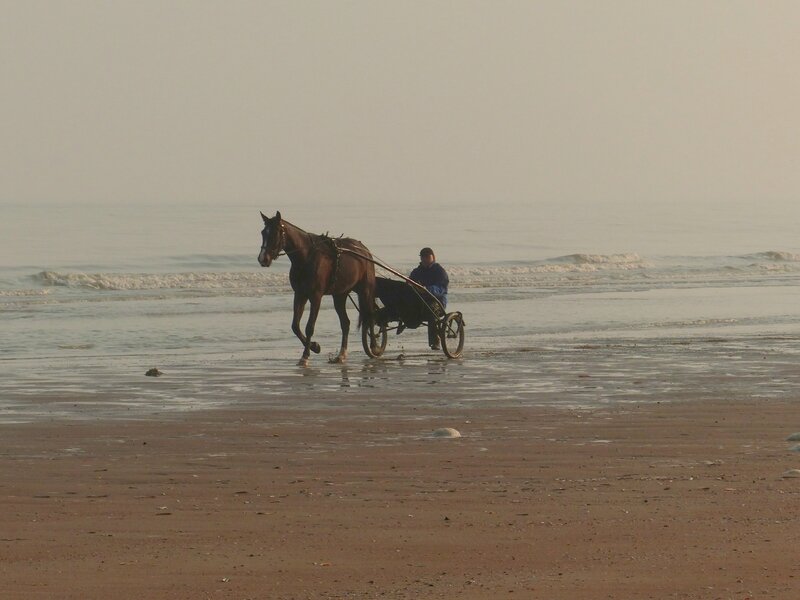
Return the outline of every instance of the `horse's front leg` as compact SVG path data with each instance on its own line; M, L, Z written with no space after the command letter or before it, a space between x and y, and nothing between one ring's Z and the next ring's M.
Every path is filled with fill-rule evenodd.
M291 328L293 332L305 347L306 344L306 338L300 327L300 323L304 310L307 298L297 293L295 293L293 305L293 318Z
M348 338L349 334L350 322L346 309L346 305L347 295L337 295L333 297L335 309L339 318L342 334L342 339L339 353L335 358L331 359L331 362L338 363L342 363L346 361L347 356Z
M309 315L305 330L305 338L304 342L305 348L302 356L299 362L300 366L307 366L310 352L319 353L321 349L318 343L311 340L314 332L315 324L319 313L322 297L321 293L310 298L310 308Z

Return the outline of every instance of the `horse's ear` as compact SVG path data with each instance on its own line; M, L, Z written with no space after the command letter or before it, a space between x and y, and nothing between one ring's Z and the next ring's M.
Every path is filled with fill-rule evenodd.
M275 218L279 221L281 221L282 218L281 217L280 211L276 211L276 213Z
M263 214L263 212L260 212L261 216L265 223L266 222L268 221L268 217Z

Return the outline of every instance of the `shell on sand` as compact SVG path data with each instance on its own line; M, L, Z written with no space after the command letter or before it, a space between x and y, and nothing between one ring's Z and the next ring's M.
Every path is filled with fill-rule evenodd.
M788 438L787 436L786 441L800 441L800 432L799 432L791 434Z
M461 438L461 433L457 430L453 428L447 427L436 429L433 433L433 437L444 438Z
M782 474L782 478L800 478L800 469L790 469Z

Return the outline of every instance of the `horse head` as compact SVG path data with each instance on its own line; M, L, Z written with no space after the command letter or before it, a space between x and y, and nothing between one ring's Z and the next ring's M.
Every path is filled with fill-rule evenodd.
M285 242L285 232L280 212L277 211L275 217L270 218L261 213L262 218L264 222L264 228L262 231L262 244L258 259L259 264L263 267L269 267L273 261L279 254L283 250Z

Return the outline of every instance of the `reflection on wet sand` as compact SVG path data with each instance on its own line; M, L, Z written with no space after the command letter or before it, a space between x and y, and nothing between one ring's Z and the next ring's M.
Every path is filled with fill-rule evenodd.
M192 357L176 356L173 364L162 364L163 378L146 378L129 363L136 358L115 359L100 357L77 373L68 362L50 364L46 372L19 360L7 365L8 376L0 380L0 421L33 420L44 418L163 418L173 413L227 406L276 406L303 409L343 406L353 402L379 411L387 403L421 407L439 405L588 407L617 403L667 402L685 399L726 398L779 398L800 394L800 374L796 369L798 346L792 337L755 337L730 339L626 341L562 344L530 348L473 352L459 361L424 353L379 360L352 358L345 364L317 364L302 368L286 360L265 361L259 356L227 356L191 362Z

